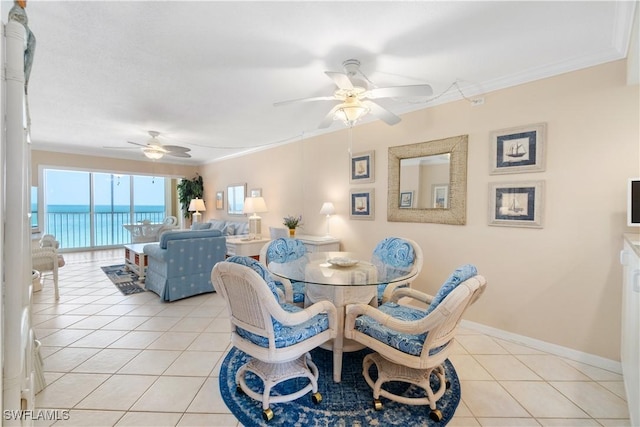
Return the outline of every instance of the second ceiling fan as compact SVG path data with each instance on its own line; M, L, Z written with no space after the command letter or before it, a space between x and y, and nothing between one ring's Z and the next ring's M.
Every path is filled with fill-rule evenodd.
M402 120L396 115L372 100L387 98L414 97L425 97L433 95L432 87L428 84L382 87L375 87L360 69L360 61L356 59L348 59L342 63L345 72L324 71L326 75L333 80L337 87L332 96L322 96L297 99L275 103L274 106L279 106L294 103L322 101L340 102L332 108L321 122L319 128L328 128L334 120L341 120L350 126L369 113L390 125L394 125Z

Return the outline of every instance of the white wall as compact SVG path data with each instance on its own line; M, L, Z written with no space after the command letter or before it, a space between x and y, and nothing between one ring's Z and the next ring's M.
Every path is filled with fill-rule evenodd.
M473 107L463 100L404 115L400 124L390 127L379 121L353 128L353 153L375 150L375 182L371 184L349 185L348 134L345 130L237 158L205 165L200 172L205 179L206 206L215 206L215 192L224 190L229 183L247 182L247 188L261 188L270 212L262 214L263 226L280 225L284 215L303 213L305 234L324 234L325 220L318 212L324 201L333 201L338 213L331 220L331 234L342 239L342 248L368 257L376 242L390 235L410 237L422 246L426 263L415 287L433 294L454 268L467 262L475 264L489 282L487 291L466 317L474 322L610 359L619 360L621 266L618 257L625 221L627 177L640 175L639 87L626 85L626 61L619 61L487 94L483 106ZM387 149L391 146L434 140L463 134L469 134L467 224L463 226L386 222L387 190ZM489 133L494 130L546 121L548 131L546 172L489 176ZM544 179L546 185L544 229L534 229L488 226L489 183ZM375 220L350 220L348 213L349 189L375 188ZM205 218L227 218L225 211L208 209Z

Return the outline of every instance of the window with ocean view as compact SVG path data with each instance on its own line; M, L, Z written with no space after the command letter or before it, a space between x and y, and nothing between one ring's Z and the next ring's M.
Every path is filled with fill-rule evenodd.
M55 235L63 249L106 247L117 246L131 242L131 235L122 225L148 220L152 222L161 222L166 215L165 196L165 178L80 171L46 169L44 173L44 215L45 233Z

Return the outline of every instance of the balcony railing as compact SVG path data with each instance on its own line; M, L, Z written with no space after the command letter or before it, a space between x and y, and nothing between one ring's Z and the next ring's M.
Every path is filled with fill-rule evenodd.
M92 248L118 246L124 244L131 243L131 235L122 225L131 223L131 212L84 213L80 212L56 212L46 214L45 222L46 226L46 233L55 235L62 249ZM165 216L165 212L134 212L134 223L148 220L154 223L161 222ZM93 224L90 220L93 215Z

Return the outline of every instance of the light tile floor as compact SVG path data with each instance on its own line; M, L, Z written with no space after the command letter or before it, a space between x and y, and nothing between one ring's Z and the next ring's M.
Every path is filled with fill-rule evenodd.
M104 275L99 266L121 263L123 259L122 249L64 254L68 264L60 270L60 301L54 302L51 277L46 275L43 290L34 294L33 319L37 336L41 341L47 387L36 396L36 407L43 409L69 409L69 420L53 422L38 421L35 425L79 426L239 426L238 422L221 400L218 385L219 366L229 348L229 327L223 301L218 294L208 294L170 303L163 303L151 292L123 296ZM461 380L462 399L450 426L630 426L621 375L464 329L458 335L456 352L451 358Z

